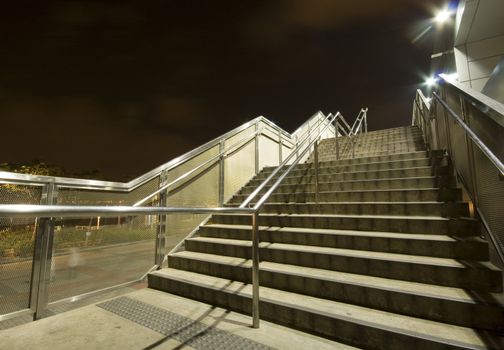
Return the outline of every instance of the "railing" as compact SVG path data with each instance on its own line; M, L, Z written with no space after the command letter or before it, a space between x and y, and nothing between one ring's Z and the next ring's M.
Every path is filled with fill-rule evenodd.
M25 287L25 294L30 296L27 301L8 302L7 308L0 307L0 320L33 313L35 320L49 306L76 300L92 295L140 281L152 270L160 266L165 259L167 250L181 240L204 219L204 215L219 212L252 212L250 208L222 208L222 204L258 172L260 167L277 163L281 169L288 164L296 164L306 157L309 148L317 144L319 139L332 136L333 120L346 124L343 117L325 117L319 111L292 134L288 134L262 117L245 124L197 149L127 183L28 175L0 172L0 203L20 203L23 207L3 206L0 212L0 233L19 230L20 235L33 235L23 256L8 258L0 251L2 276L12 277L9 283L17 287L23 283L19 279L28 280L30 284ZM128 275L122 280L113 279L105 286L98 283L86 289L77 272L77 279L65 284L54 279L54 271L66 271L54 261L65 257L69 276L75 275L76 260L82 253L93 254L93 250L87 246L97 232L105 231L108 237L119 232L111 232L110 227L135 237L120 244L145 245L144 252L155 250L155 264L149 264L146 253L141 263L138 251L134 249L119 263L122 273L116 276ZM57 239L67 234L68 228L87 227L85 231L80 232L85 244L66 247ZM109 248L111 259L117 259L117 241L108 242L98 246L101 255ZM271 156L274 146L271 142L277 135L278 158L261 160L262 156ZM172 242L166 243L166 225L170 227ZM106 260L95 269L100 272L111 264ZM137 269L128 274L132 264ZM75 247L80 247L81 251L74 252ZM257 224L257 216L252 214L254 220ZM258 316L253 321L258 325ZM91 218L87 224L85 218ZM44 204L34 207L29 205ZM111 225L112 220L118 224Z
M475 215L479 216L488 239L492 243L490 252L492 261L504 268L504 217L502 209L504 205L504 105L497 102L441 74L442 79L438 92L433 93L432 100L426 98L419 90L413 103L413 125L417 125L422 130L426 143L430 149L444 149L450 156L457 177L475 208Z
M340 151L339 141L336 137L335 142L335 149L336 159L340 159L340 152L342 157L347 158L346 154L351 152L353 158L355 158L355 146L363 132L367 134L367 108L362 108L359 113L351 128L347 122L343 120L343 125L338 122L336 125L336 129L342 131L345 136L347 136L341 152ZM345 125L346 129L342 126Z

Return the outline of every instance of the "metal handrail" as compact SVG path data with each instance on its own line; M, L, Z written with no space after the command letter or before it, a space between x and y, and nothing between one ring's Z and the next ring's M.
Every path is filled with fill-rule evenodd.
M198 214L241 213L245 213L250 214L254 212L253 208L222 207L206 208L168 207L145 207L123 206L79 206L57 205L36 205L10 204L2 204L0 207L0 217L5 216L12 217L69 218L67 217L75 218L97 216L106 217L127 216L150 215L163 215L175 213Z
M483 153L496 167L500 174L500 176L504 176L504 164L500 160L469 127L447 104L435 91L433 95L435 98L443 107L449 114L462 128L467 134L474 143Z
M241 203L240 208L244 208L249 205L249 204L257 195L267 184L284 166L288 164L292 157L296 156L296 161L292 164L296 163L297 164L301 158L306 152L306 148L300 155L296 152L293 151L258 187ZM311 129L310 132L299 144L296 149L296 151L302 148L304 144L308 141L312 133ZM322 132L326 130L335 117L331 119L332 115L330 114L326 119L331 121L324 127L323 131L320 131L318 136L320 136ZM291 166L288 171L293 167ZM336 114L339 115L339 112Z
M0 171L0 184L21 184L37 186L42 186L48 184L56 184L61 187L89 189L109 191L130 192L161 174L162 171L169 171L183 164L201 154L218 145L221 140L230 138L257 123L263 122L281 134L282 138L281 143L285 141L289 142L291 147L295 146L293 139L298 131L307 123L311 122L315 118L319 116L321 112L319 111L312 116L299 128L291 134L282 129L269 120L261 116L254 119L198 147L183 155L173 159L138 177L128 182L105 181L101 180L84 179L50 176L22 174L10 172L4 172Z
M316 145L321 136L332 124L336 116L329 115L323 121L328 121L324 127L319 130L314 140L299 154L299 149L303 148L307 140L309 141L315 129L310 131L303 141L297 145L296 150L292 151L289 160L296 154L296 159L287 170L261 198L253 208L233 207L199 208L161 207L117 206L78 206L56 205L0 205L0 216L18 217L35 216L39 218L38 226L42 233L37 239L48 240L54 227L54 218L100 216L104 217L117 216L156 215L165 215L173 213L212 214L235 213L252 215L252 252L253 306L253 327L259 327L259 278L258 215L261 207L290 171L314 145L317 151ZM47 253L47 247L51 247L49 242L36 244L42 249L42 256ZM40 312L42 306L37 303L33 311L35 316ZM47 263L44 259L40 271L47 269ZM287 159L277 169L286 165Z
M261 128L253 134L247 137L243 138L231 146L230 146L215 156L204 162L198 165L194 168L181 175L174 180L169 183L164 185L155 191L133 204L133 206L139 206L143 204L160 193L167 190L170 187L182 180L188 177L199 170L212 163L215 163L220 160L221 157L225 157L226 153L229 153L229 149L238 148L242 146L241 143L245 144L256 137L262 135L264 128ZM318 119L313 127L314 128L318 128L323 121L324 120ZM288 158L289 160L294 153L292 151ZM308 129L309 133L311 133L313 129Z
M133 204L134 207L139 206L143 204L160 193L166 190L171 187L175 184L184 179L188 177L199 170L212 163L215 163L219 161L221 157L225 157L229 153L231 149L238 148L254 139L256 136L260 136L263 132L264 128L261 128L255 132L251 135L243 138L239 140L239 141L228 147L215 156L204 162L198 165L194 168L186 172L178 177L174 180L169 183L162 186L160 188Z
M482 151L485 156L496 168L502 178L504 174L504 164L495 155L455 111L454 112L438 93L433 92L433 102L439 102L446 112L444 116L448 115L453 118L466 134L467 142L470 140ZM468 189L463 177L461 182L468 193L475 206L475 211L479 216L491 242L494 247L501 264L504 266L504 253L494 233L486 220L485 215L480 208L477 192L475 189L472 191ZM421 113L418 121L414 109L412 124L426 127L425 126L427 116L430 119L437 119L433 114L436 110L430 107L432 106L419 89L413 105ZM454 86L463 92L459 87L455 86L455 82L449 80L443 77L445 81ZM436 122L436 135L437 141L436 146L439 146L439 134ZM423 105L430 114L425 116ZM427 131L421 128L426 138L428 136ZM467 96L474 100L473 96L463 93ZM450 142L448 142L448 151L450 151ZM433 142L431 131L431 138L429 142ZM460 176L456 167L455 170ZM447 118L444 122L447 123ZM471 164L474 168L474 163ZM417 101L418 97L420 101Z
M262 206L273 192L275 191L283 180L289 173L299 162L306 153L310 150L312 146L315 146L315 154L317 151L317 144L321 135L323 134L328 127L327 124L322 131L320 131L316 138L312 141L309 144L289 167L277 180L271 187L257 202L254 207L255 210L260 210ZM338 112L334 117L329 113L328 118L330 121L329 125L335 120L340 113ZM315 167L316 165L317 176L318 178L318 161L316 161ZM316 186L316 197L318 194L318 186ZM269 180L274 177L270 175ZM266 179L262 184L263 186L266 182ZM281 169L280 165L277 169ZM318 182L318 179L315 180Z

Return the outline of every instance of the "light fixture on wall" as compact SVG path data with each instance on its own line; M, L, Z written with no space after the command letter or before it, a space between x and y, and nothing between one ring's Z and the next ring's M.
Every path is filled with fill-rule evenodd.
M437 81L437 78L435 77L430 77L426 79L425 84L426 85L429 87L431 87L435 85L436 85Z

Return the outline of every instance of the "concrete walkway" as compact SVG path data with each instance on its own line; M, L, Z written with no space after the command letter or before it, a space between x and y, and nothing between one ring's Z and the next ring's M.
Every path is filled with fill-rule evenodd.
M247 344L248 348L299 349L354 349L354 348L264 321L259 329L250 328L251 321L250 317L177 296L150 289L143 289L108 301L88 306L9 329L0 331L0 349L38 349L42 350L73 349L122 349L200 349L213 348L215 342L220 342L217 348L244 348ZM167 333L160 330L167 319L157 318L156 314L190 321L190 327L202 330L188 338L184 338L179 327L176 332ZM106 310L107 305L116 305L125 302L150 311L146 314L123 306L118 312ZM226 340L233 344L225 344Z

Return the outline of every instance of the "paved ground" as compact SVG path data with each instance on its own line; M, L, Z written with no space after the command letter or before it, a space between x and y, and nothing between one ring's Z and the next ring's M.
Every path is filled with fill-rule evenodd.
M146 288L118 298L144 306L147 313L128 311L122 316L96 305L91 305L34 322L9 329L0 331L1 348L10 349L38 349L42 350L77 349L196 349L213 348L217 349L234 348L239 349L246 345L257 343L257 348L290 349L288 350L305 349L327 350L332 349L354 349L345 345L263 321L259 329L250 328L251 321L250 317L191 300ZM181 329L171 332L155 331L163 328L163 319L155 318L149 322L149 318L157 313L175 314L180 318L190 320L190 327L201 330L188 337L183 337ZM121 301L114 297L115 302ZM208 344L204 348L202 344Z

